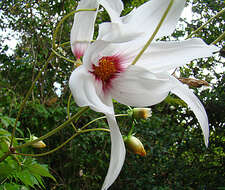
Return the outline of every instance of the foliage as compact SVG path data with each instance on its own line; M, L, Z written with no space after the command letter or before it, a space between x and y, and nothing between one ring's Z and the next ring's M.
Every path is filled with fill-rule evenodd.
M143 157L127 152L125 164L117 181L112 185L111 189L144 189L162 190L175 189L183 190L200 189L225 189L224 174L225 143L224 136L225 117L223 112L225 95L224 74L219 68L223 68L225 59L218 55L210 58L195 60L186 67L180 68L180 76L189 77L205 80L211 84L210 88L193 89L202 101L207 111L210 124L210 148L205 148L200 128L192 112L187 108L185 103L176 97L169 95L165 101L158 105L152 107L153 113L152 117L147 120L139 121L135 127L136 136L143 142L148 156ZM18 37L20 42L12 55L8 54L9 46L3 42L13 37L0 35L0 148L0 157L8 151L12 130L21 104L30 86L50 55L52 46L52 35L58 22L77 5L77 1L63 0L30 1L26 0L5 0L0 2L0 8L2 12L0 16L0 26L3 32L9 29L19 33ZM58 151L36 159L28 156L13 154L0 163L0 189L14 190L19 189L46 189L69 190L77 189L90 190L100 189L107 171L110 155L110 141L109 134L105 132L92 132L79 135ZM35 85L17 124L16 137L12 146L17 146L29 140L29 131L36 136L41 136L58 126L68 119L67 112L67 103L70 93L68 87L68 79L73 69L73 64L55 55ZM179 28L173 33L173 40L182 38L188 35L224 8L224 2L217 0L194 0L187 3L187 5L192 4L193 18L191 22L181 18ZM47 145L44 151L40 150L35 150L30 147L19 149L17 153L40 153L49 151L63 143L74 133L74 127L69 126L44 141ZM218 36L224 32L224 14L215 19L194 36L200 37L208 44L212 43ZM73 17L69 17L63 24L57 36L57 45L68 41ZM103 115L87 110L75 125L78 129L96 118ZM125 135L130 131L131 123L128 118L118 117L121 132ZM127 14L135 7L139 6L146 1L124 1L125 9L122 14ZM60 54L74 61L73 55L70 50L70 45L66 45L58 49ZM103 11L98 14L96 23L110 20L107 13ZM102 119L90 125L89 128L107 127L107 123ZM115 103L116 113L126 113L127 107ZM73 100L70 105L70 113L74 114L79 110ZM223 41L216 44L222 49ZM161 40L170 40L168 36ZM61 87L55 86L56 81ZM57 96L57 90L61 92Z
M18 189L18 190L22 189L27 190L31 187L35 188L33 187L45 188L44 183L42 177L47 177L51 178L54 180L56 179L49 173L47 165L40 164L33 158L28 157L28 158L18 155L15 154L10 157L7 158L7 159L0 163L0 181L2 181L0 187L0 189ZM7 129L10 127L8 126L12 126L16 119L1 115L0 116L1 121L0 126L0 157L4 155L4 153L8 151L10 144L10 140L11 134ZM16 139L13 143L14 147L18 145L18 141ZM20 133L23 137L23 133L21 130Z

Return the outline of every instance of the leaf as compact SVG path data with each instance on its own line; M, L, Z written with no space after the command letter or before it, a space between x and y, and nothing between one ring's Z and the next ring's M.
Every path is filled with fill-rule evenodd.
M30 190L28 188L22 185L20 185L12 183L6 183L2 185L0 185L0 190Z
M16 119L15 118L11 118L7 116L1 116L1 121L6 128L8 128L8 126L14 126ZM17 128L19 125L19 121L17 124Z
M56 180L49 172L46 166L44 165L34 164L30 166L29 165L29 169L31 172L32 173L35 175L36 174L41 176L48 177L52 179L56 182Z
M35 187L34 186L34 185L38 185L39 187L39 184L35 177L33 175L32 176L28 170L22 170L16 173L16 177L20 179L22 182L23 183L27 186Z
M0 136L11 136L11 135L7 130L1 129L0 130Z
M0 172L0 176L4 178L5 177L7 177L12 171L13 173L13 168L9 166L11 165L9 165L4 162L3 162L1 163L0 164L0 169L1 167Z

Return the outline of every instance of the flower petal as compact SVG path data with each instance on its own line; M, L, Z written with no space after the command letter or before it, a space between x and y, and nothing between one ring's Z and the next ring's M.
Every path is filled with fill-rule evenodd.
M101 57L104 56L104 52L105 52L107 56L113 55L111 51L108 51L108 46L111 45L107 42L100 40L96 40L96 41L91 44L90 44L85 53L83 59L83 65L89 69L87 70L91 70L93 64L95 64L96 65Z
M145 3L136 9L135 8L134 13L132 13L128 16L124 17L124 22L128 22L123 27L127 28L128 32L134 31L139 32L144 32L147 38L149 38L153 33L155 29L167 8L170 2L170 0L152 0ZM156 36L156 38L157 38L169 35L174 31L179 18L184 7L185 3L186 0L174 0L174 2L166 18L161 26L159 31Z
M135 9L129 14L123 17L120 17L120 20L116 18L117 26L117 31L111 29L116 27L111 25L115 23L107 23L100 25L100 39L104 39L102 37L110 33L113 33L113 37L111 40L118 42L119 40L128 38L125 36L132 37L141 37L146 41L152 35L156 28L159 22L167 8L171 0L152 0L145 3L136 9ZM185 0L175 0L167 16L161 26L155 38L158 38L169 35L174 31L177 23L185 4ZM109 9L106 11L110 12ZM110 39L109 37L106 39Z
M126 29L124 31L124 27L120 27L124 24L118 23L114 23L104 22L106 23L99 24L99 31L98 38L96 39L103 40L113 42L127 42L131 40L133 40L143 35L143 33L135 32L136 31L132 32L129 33Z
M106 115L108 123L110 128L111 142L111 155L109 168L104 183L102 187L102 190L107 190L112 184L115 181L119 174L123 165L125 158L125 152L126 152L124 144L123 139L116 121L114 116L112 115Z
M89 73L83 65L81 65L75 70L73 72L70 77L69 82L69 86L70 88L74 98L77 104L82 107L84 106L88 106L93 110L107 114L112 114L114 113L113 108L111 101L111 97L103 94L101 84L96 83L93 76Z
M94 23L96 18L97 12L98 11L83 11L81 12L75 13L74 18L74 20L71 32L70 37L71 46L73 54L78 58L79 58L84 55L83 54L87 47L87 44L92 40L94 31ZM84 9L98 9L98 4L96 0L81 0L78 5L77 9L75 10Z
M189 88L183 84L173 77L171 77L174 85L174 87L171 91L171 92L179 97L183 100L184 100L194 113L198 120L200 124L201 128L203 132L206 147L208 146L209 130L208 122L208 118L205 110L202 104L199 100Z
M121 0L99 0L98 2L106 9L110 17L112 22L118 22L122 21L120 19L120 15L124 7L123 8L123 4Z
M144 54L137 63L138 66L143 66L141 67L147 68L153 72L161 72L170 70L189 63L192 60L198 58L208 57L213 55L213 52L218 51L217 47L213 45L207 45L203 40L198 38L177 42L155 42L151 44Z
M148 70L134 65L128 67L126 71L119 77L114 80L112 85L113 87L111 92L110 90L111 96L119 102L126 105L141 107L142 106L150 106L158 103L164 100L167 96L172 86L171 84L169 75L165 74L156 74L152 73Z

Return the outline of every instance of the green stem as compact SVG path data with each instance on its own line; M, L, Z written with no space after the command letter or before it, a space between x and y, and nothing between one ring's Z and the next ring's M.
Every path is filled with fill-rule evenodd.
M20 149L24 147L29 146L41 140L43 140L51 136L57 132L62 129L68 124L72 121L75 120L76 123L77 121L82 114L90 108L88 107L83 107L78 113L73 116L68 120L55 129L54 129L41 137L37 139L26 143L18 146L13 147L13 150ZM0 163L1 162L6 159L9 155L13 154L13 152L11 151L6 152L0 159Z
M74 61L69 59L61 55L53 49L52 48L53 53L59 57L69 62L74 63L76 62Z
M154 32L150 38L142 49L139 53L135 58L131 65L135 65L136 63L142 55L144 52L149 46L158 32L162 24L166 17L174 2L174 0L171 0L167 8L162 17L155 30L154 31Z
M18 155L27 156L38 157L47 155L52 153L58 150L64 146L73 139L80 134L83 133L94 131L103 131L110 132L110 130L109 129L101 128L92 128L94 129L89 129L81 131L80 131L76 133L72 136L59 146L54 149L53 149L50 151L44 153L36 154L31 154L17 153L13 153Z
M56 128L44 135L35 140L31 141L21 145L13 147L15 148L13 149L20 149L33 144L37 142L45 139L53 135L57 132L64 128L64 127L72 121L74 120L77 121L82 114L90 108L88 107L85 107L81 108L81 110L65 122Z
M70 41L66 41L68 42L65 42L59 45L61 47L63 47L67 45L70 45Z
M71 93L68 99L67 106L67 113L68 119L72 118L70 116L70 110L69 112L70 108L70 103L72 95L72 93ZM74 124L73 123L72 121L71 124L75 131L77 131L77 130Z
M56 28L53 34L53 37L52 42L53 40L52 47L54 49L56 49L56 42L55 44L57 34L60 27L65 20L74 14L78 12L85 11L96 11L96 9L79 9L81 10L76 10L71 12L63 17L60 21L56 27Z
M54 55L55 54L51 53L45 64L39 72L32 84L23 101L18 112L14 126L12 132L11 138L10 147L12 147L13 140L15 135L16 129L17 124L22 111L25 106L26 102L28 99L37 81L40 77L42 73L47 67L51 59L52 59Z
M193 32L185 39L187 39L191 37L198 32L209 23L214 19L222 14L225 10L225 8L223 9L214 16L208 20L208 21Z
M223 32L216 40L211 43L214 44L214 45L225 38L225 32Z
M86 124L81 128L78 130L82 130L91 124L98 120L106 118L106 116L102 116L102 117L97 118L93 120ZM115 115L115 117L119 117L128 116L128 114L119 114Z

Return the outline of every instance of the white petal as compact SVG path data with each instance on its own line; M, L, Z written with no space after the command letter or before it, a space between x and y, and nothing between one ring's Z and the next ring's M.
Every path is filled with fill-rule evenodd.
M94 25L97 13L97 11L84 11L76 13L75 12L73 26L71 31L70 38L72 51L78 58L83 55L84 52L87 47L88 46L84 44L87 43L88 43L92 40L94 31ZM78 5L77 9L75 10L84 9L98 9L98 5L97 0L81 0ZM80 46L79 43L82 43Z
M104 22L106 23L99 24L99 31L98 38L96 39L103 40L113 42L125 42L136 39L137 38L144 34L143 32L135 32L137 31L130 32L122 26L124 24L118 23L114 23Z
M111 96L119 102L126 105L141 107L142 106L150 106L159 103L165 99L169 92L172 86L169 78L171 78L166 74L154 74L150 72L150 71L143 68L141 68L137 66L131 66L123 73L122 73L120 77L116 78L113 82L113 87L111 92L110 90Z
M192 59L207 57L212 56L214 52L219 51L217 47L213 45L207 45L203 40L198 38L177 42L156 42L152 43L141 58L137 63L137 65L147 68L153 72L161 72L170 70L189 63Z
M110 128L111 142L111 155L109 168L103 186L102 185L102 190L107 190L112 184L115 181L119 174L123 165L125 158L125 152L126 152L124 144L123 139L116 121L114 116L110 115L106 115L108 123Z
M173 77L171 77L173 81L174 87L171 91L173 93L179 97L183 100L184 100L194 113L199 122L204 135L205 145L208 146L209 130L208 122L208 118L205 110L202 104L199 100L189 88L183 84Z
M103 52L108 50L109 43L101 40L96 40L94 43L90 44L85 53L83 59L83 65L91 70L93 64L95 64L96 65L99 60L103 55ZM107 55L110 56L110 55L111 54Z
M100 26L100 35L99 39L103 39L103 36L112 34L111 40L117 42L124 39L128 38L139 37L144 38L145 42L152 35L169 4L170 0L152 0L145 3L136 9L135 9L129 14L125 16L120 18L123 21L117 21L118 25L117 26L117 30L112 30L116 26L109 26L114 23L107 23ZM185 4L185 0L175 0L173 5L170 10L166 18L160 28L155 38L158 38L164 36L170 35L175 29L177 23ZM110 40L110 37L107 37L107 40Z
M124 20L127 24L124 25L125 29L126 27L129 33L134 31L139 32L144 32L147 38L150 38L163 15L169 4L170 0L152 0L145 3L139 7L132 13L128 16L125 17ZM156 38L158 38L164 36L169 35L174 31L179 18L184 7L185 3L186 0L175 0L166 18L161 26L159 31L156 36Z
M123 4L121 0L99 0L98 2L106 9L110 17L112 22L120 22L121 18L120 20L120 15L123 9Z
M74 98L77 104L82 107L84 106L88 106L92 109L98 112L101 112L107 114L112 114L114 113L113 108L111 101L111 97L104 94L103 95L101 84L98 84L95 80L93 76L89 73L83 65L80 65L71 75L69 81L69 86L73 95Z

